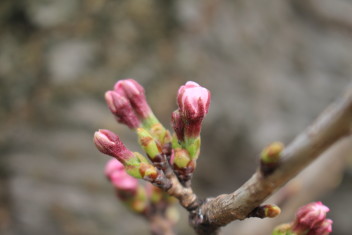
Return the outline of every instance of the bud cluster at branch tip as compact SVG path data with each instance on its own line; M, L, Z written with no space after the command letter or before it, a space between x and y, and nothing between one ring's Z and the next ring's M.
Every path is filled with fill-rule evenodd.
M329 235L332 231L332 220L326 218L326 214L330 209L324 205L320 202L314 202L306 205L300 208L296 214L294 222L290 224L285 224L277 226L273 231L272 235Z
M260 165L261 170L264 175L267 175L273 172L278 166L280 162L280 160L281 154L284 148L283 144L279 142L275 142L264 148L260 155L260 161L261 167Z

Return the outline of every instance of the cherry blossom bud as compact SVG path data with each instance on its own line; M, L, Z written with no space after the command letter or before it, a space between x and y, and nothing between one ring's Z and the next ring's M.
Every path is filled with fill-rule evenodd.
M112 132L108 130L100 130L94 133L94 142L99 151L103 153L111 156L114 157L121 162L124 163L128 160L134 157L134 155L131 151L127 149L118 136Z
M300 208L297 213L296 218L292 225L292 231L299 235L327 235L332 231L331 227L332 221L326 218L326 214L329 210L329 208L320 202L314 202L306 205Z
M332 220L326 218L326 214L330 209L324 205L320 202L314 202L306 205L300 208L296 214L296 217L293 223L287 224L283 224L276 227L271 235L329 235L332 231Z
M105 99L110 110L115 116L118 122L127 125L129 128L134 129L140 126L140 122L128 99L122 95L117 92L113 91L107 91L105 94Z
M128 191L132 193L135 193L138 187L138 183L137 179L136 179L131 176L127 174L122 163L115 159L110 159L106 165L105 169L105 173L107 177L116 188L117 189L123 191Z
M124 167L122 163L117 160L113 158L111 159L107 162L105 166L105 170L104 172L107 178L109 178L112 173L122 171L124 170Z
M299 209L296 215L296 219L294 222L294 230L300 231L314 228L315 226L325 220L326 216L326 214L329 210L330 209L326 206L321 203L323 202L315 202L307 204Z
M144 156L137 152L132 152L128 150L119 138L119 137L112 132L107 130L100 130L95 132L94 139L95 144L100 152L111 156L115 158L121 162L124 166L127 173L132 176L136 178L142 178L152 182L158 177L160 176L160 172L158 172L156 168L151 164L148 161Z
M211 93L205 88L194 82L189 81L185 85L180 87L178 91L177 100L178 105L180 114L185 124L185 133L186 137L194 137L199 136L201 128L201 123L207 113L208 113L210 102Z
M120 190L130 191L134 191L137 189L138 183L137 179L129 175L124 171L120 172L114 172L110 177L111 182L114 186Z
M114 90L122 96L125 96L130 102L135 111L140 118L145 119L149 117L152 113L150 108L146 100L145 93L143 88L138 82L133 79L124 79L126 80L121 80L116 83L114 89Z

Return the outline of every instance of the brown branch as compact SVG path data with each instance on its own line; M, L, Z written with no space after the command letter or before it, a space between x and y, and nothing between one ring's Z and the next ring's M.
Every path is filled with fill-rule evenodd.
M201 231L201 228L210 227L212 233L220 227L225 225L235 220L243 220L271 194L290 180L332 145L345 136L351 134L352 112L352 89L348 94L330 107L324 112L320 116L308 129L301 134L282 152L280 164L278 168L268 176L263 176L260 169L243 185L237 190L230 194L223 194L205 203L199 207L198 211L192 219L192 223L196 231Z
M200 203L200 202L197 197L194 193L191 187L184 187L175 174L170 165L169 162L172 152L171 148L172 148L170 144L166 144L168 145L163 146L162 164L163 168L162 169L166 177L170 182L171 187L169 188L163 189L171 196L173 196L178 199L180 203L183 207L189 211L191 211L199 207Z
M175 235L175 233L173 230L173 225L172 221L171 221L164 216L162 216L157 214L150 217L149 220L151 230L151 234L154 235Z
M263 221L255 220L256 226L253 226L253 220L248 220L242 221L231 228L238 234L271 234L274 227L282 223L286 223L292 219L299 207L310 202L318 200L319 198L337 187L341 181L348 157L352 155L352 134L347 138L345 138L334 145L326 151L315 161L306 168L296 177L288 183L272 196L264 203L273 203L279 205L282 210L281 215L272 219Z
M181 205L189 211L191 211L199 207L200 203L196 196L193 192L191 188L189 188L183 187L175 175L171 175L169 179L171 180L172 186L169 190L165 191L170 195L176 197L179 201Z

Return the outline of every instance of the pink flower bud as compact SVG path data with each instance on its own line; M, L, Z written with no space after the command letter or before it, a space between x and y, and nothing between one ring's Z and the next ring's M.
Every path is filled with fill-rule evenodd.
M178 140L183 141L184 139L184 124L181 116L178 110L177 110L172 113L172 126L177 136Z
M105 167L105 171L104 172L106 176L107 177L109 178L112 173L116 171L120 171L124 170L124 168L123 164L116 159L115 158L111 158L107 163Z
M177 100L180 110L181 114L187 119L192 120L196 120L203 119L208 112L210 103L210 99L211 95L209 91L205 88L194 82L190 81L185 84L185 85L180 87L178 93Z
M127 174L122 163L115 159L110 159L106 165L105 169L105 173L107 177L115 187L119 190L123 191L136 192L138 186L138 182L137 179L136 179L131 176Z
M143 88L138 82L133 79L128 79L124 80L121 80L116 83L114 87L115 92L116 92L122 96L125 96L129 101L135 111L140 118L144 119L150 116L151 114L151 110L146 100L145 93Z
M124 171L119 171L121 172L115 172L110 175L110 179L112 184L118 189L124 191L131 191L135 192L137 190L138 184L138 180L129 175Z
M118 122L125 124L130 128L134 129L139 127L140 126L140 122L130 103L127 98L126 98L115 91L107 91L105 94L105 99L110 110L115 116Z
M131 158L135 156L134 155L131 151L127 149L118 136L112 132L108 130L100 130L94 133L94 142L99 151L103 153L111 156L122 162L122 163Z
M307 235L327 235L331 233L332 231L332 225L333 221L329 219L324 219L320 224L316 224L315 228L309 231Z
M326 218L326 214L329 210L330 209L321 203L323 202L314 202L308 204L304 206L299 209L296 215L296 218L293 225L293 231L297 232L301 232L313 229L317 227L317 225L321 224Z
M201 128L201 123L207 113L208 113L210 102L211 93L205 88L194 82L189 81L183 86L179 87L177 98L177 102L179 107L179 111L185 125L185 135L188 137L194 137L199 136Z

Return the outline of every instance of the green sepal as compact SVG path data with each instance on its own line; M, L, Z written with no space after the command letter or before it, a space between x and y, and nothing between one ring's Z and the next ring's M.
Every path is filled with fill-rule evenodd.
M166 130L161 123L156 123L151 126L149 130L150 135L156 140L160 142L158 143L163 143L167 132Z
M141 167L145 167L146 164L151 166L152 167L153 167L143 155L137 152L133 152L134 156L124 162L124 165L127 173L133 177L138 178L143 178L144 176L141 172Z
M172 142L172 148L175 149L182 148L182 146L181 146L177 137L175 133L172 135L172 139L171 144Z
M151 113L148 117L142 120L142 127L148 130L155 124L159 123L158 119L157 119L153 113Z
M154 159L157 155L161 154L161 149L160 147L149 132L145 129L141 128L137 128L137 132L138 138L139 143L144 150L151 159Z
M184 148L187 149L188 152L190 157L192 160L196 160L198 158L200 151L201 140L200 137L196 137L198 138L187 138L184 144Z
M175 149L174 156L174 165L175 165L179 168L186 168L191 160L192 160L189 155L187 151L188 150L180 149Z

